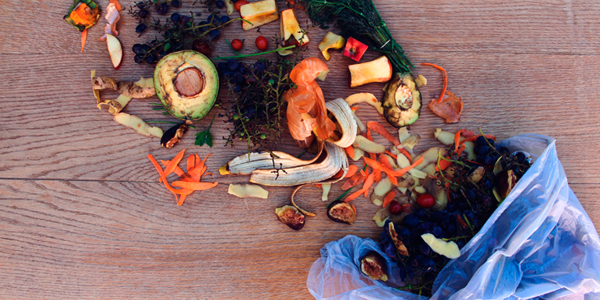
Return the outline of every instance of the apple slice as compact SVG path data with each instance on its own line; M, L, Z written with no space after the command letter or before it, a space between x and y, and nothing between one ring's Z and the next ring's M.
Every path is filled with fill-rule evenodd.
M280 32L281 36L285 45L287 45L287 43L304 45L308 43L309 41L308 37L305 32L301 29L293 10L292 8L281 11ZM292 43L288 42L292 37L295 39Z
M392 65L388 58L384 55L372 61L364 63L351 65L348 66L351 76L351 80L350 87L357 87L368 83L377 82L386 82L390 80L392 76L393 72Z
M330 49L340 49L344 47L345 39L342 37L332 32L328 32L324 37L322 41L319 43L318 47L322 54L326 60L329 60L331 56L330 55L328 51Z
M348 57L358 62L362 57L367 50L368 46L361 42L351 37L349 37L346 43L345 49L343 55Z
M106 38L107 43L108 51L113 65L115 69L118 69L122 61L123 53L121 44L119 40L114 36L110 34L107 34L107 40Z

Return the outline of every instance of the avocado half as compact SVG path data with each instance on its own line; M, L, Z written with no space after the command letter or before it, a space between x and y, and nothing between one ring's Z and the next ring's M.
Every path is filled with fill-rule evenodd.
M382 104L384 112L384 116L388 122L388 123L397 128L407 126L412 124L419 118L422 105L422 101L420 92L411 74L402 75L397 72L386 88Z
M154 73L154 83L157 96L163 105L170 114L179 119L186 120L199 120L206 116L213 106L217 98L219 87L219 78L215 67L211 60L201 53L191 50L185 50L166 55L157 63Z

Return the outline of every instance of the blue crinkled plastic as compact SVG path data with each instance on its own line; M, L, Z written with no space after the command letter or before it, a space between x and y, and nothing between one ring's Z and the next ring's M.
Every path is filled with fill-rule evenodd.
M498 143L512 151L525 151L532 155L535 162L474 238L461 249L461 256L449 262L439 273L433 286L433 299L600 299L600 239L591 220L568 185L567 178L557 156L554 139L541 135L527 134L513 137ZM380 249L378 244L372 240L349 235L339 240L328 243L321 250L321 256L311 267L307 281L308 290L317 299L427 299L395 288L403 285L399 278L398 269ZM359 272L360 258L371 250L379 251L388 261L388 270L391 280L385 283L372 280Z

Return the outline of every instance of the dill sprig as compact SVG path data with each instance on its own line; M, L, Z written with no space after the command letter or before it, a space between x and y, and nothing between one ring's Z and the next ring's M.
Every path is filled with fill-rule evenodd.
M391 61L394 71L404 74L412 72L413 65L405 55L403 49L393 38L385 23L379 14L373 2L369 0L301 0L311 21L322 28L326 28L336 20L338 28L342 30L342 35L350 36L367 43L373 48L385 54Z

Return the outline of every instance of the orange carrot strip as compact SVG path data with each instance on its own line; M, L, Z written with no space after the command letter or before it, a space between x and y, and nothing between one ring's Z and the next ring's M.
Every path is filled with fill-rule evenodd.
M210 183L212 182L191 182L179 181L175 181L171 184L175 187L180 187L185 189L194 190L206 190L214 187L219 184L217 183L219 182Z
M370 174L365 181L365 185L363 185L363 188L359 190L347 197L344 201L345 202L349 202L355 199L361 195L361 194L365 193L365 186L367 186L367 181L370 181L370 184L366 189L368 192L368 187L373 184L374 178L374 174Z
M461 155L462 153L466 148L466 147L464 144L460 146L457 152L458 155Z
M193 169L189 174L190 177L196 182L200 182L202 176L207 169L207 168L208 167L204 166L200 169L196 169L198 168Z
M208 172L203 175L209 176L213 176L215 174Z
M458 150L460 139L461 133L465 130L463 129L459 130L455 135L454 138L455 150L453 151L457 152Z
M350 165L347 173L345 177L343 178L349 178L353 176L358 172L359 168L358 166L354 165Z
M402 176L410 170L414 168L420 164L423 160L424 158L422 157L408 167L400 169L401 170L394 171L394 176L398 176L398 177ZM398 184L393 184L396 185Z
M121 11L122 10L122 6L121 5L118 1L119 0L109 0L109 3L114 3L115 7L118 11Z
M379 162L383 164L382 165L391 170L395 169L394 168L388 159L385 155L380 155L379 158Z
M180 177L185 176L185 174L182 169L178 166L177 165L173 171L173 172ZM160 160L161 164L166 167L167 166L169 165L170 161L171 160ZM169 174L165 174L165 176L171 175Z
M376 174L374 173L369 176L368 175L367 179L366 179L362 189L364 192L364 197L367 197L370 188L373 184L375 180L375 176L371 176Z
M398 149L400 153L401 153L407 157L410 163L412 163L412 158L408 151L407 150L403 148L400 148Z
M317 184L319 183L315 184L316 187L320 189L322 189L322 184Z
M171 173L174 172L175 168L176 168L183 157L184 155L185 149L182 149L169 163L166 167L165 169L165 173L167 176Z
M477 136L472 136L465 139L460 142L462 144L466 142L472 142L476 141L477 138L481 136L482 135L475 135ZM496 136L487 134L485 135L486 139L496 140Z
M371 141L373 141L371 130L368 126L367 129L366 138Z
M442 92L439 97L438 102L439 104L442 100L444 95L445 95L447 87L447 74L445 69L441 67L434 64L428 63L422 63L421 65L425 66L429 66L433 67L442 71L444 75L444 83L443 87Z
M191 154L190 154L187 159L186 170L186 172L189 172L194 166L195 168L196 163L195 159L195 155Z
M155 159L151 154L147 154L149 155L147 156L155 167L158 172L160 176L160 181L164 183L164 184L167 188L169 190L175 195L176 201L178 201L177 197L178 191L170 186L166 178L165 174L163 170Z
M201 161L201 160L198 154L193 155L195 156L195 164L198 165Z
M388 132L383 125L377 122L373 121L369 121L367 124L367 128L371 129L379 134L391 142L396 146L400 145L400 141L395 137ZM369 130L368 133L369 135Z
M353 145L345 148L345 151L350 158L354 158L355 154Z
M436 165L435 171L440 171L440 167L442 171L443 170L447 169L452 163L453 162L441 159L439 163L439 167ZM450 157L445 157L448 158Z
M357 106L353 107L351 107L351 110L354 111L358 110L360 108Z
M343 173L343 171L341 168L332 178L334 179L342 177Z
M349 178L344 184L342 187L342 190L347 190L363 182L364 182L365 178L366 178L366 174L362 170L358 173L357 173Z
M384 198L384 200L382 206L384 208L386 208L391 202L395 197L397 194L397 190L393 189L395 190L390 191Z
M351 205L355 213L356 216L357 211L354 205L353 204Z
M385 153L391 157L395 159L397 159L397 155L394 154L389 151L386 150L384 153ZM404 151L406 151L405 149Z
M375 169L373 170L375 182L380 182L382 178L382 171L378 169Z
M81 52L83 52L84 48L87 38L87 28L85 28L82 33L81 38Z
M395 171L391 169L389 169L378 162L374 160L365 157L364 159L367 164L375 170L379 170L385 172L388 176L393 185L397 185L398 183L396 178ZM404 174L400 175L401 176Z

